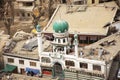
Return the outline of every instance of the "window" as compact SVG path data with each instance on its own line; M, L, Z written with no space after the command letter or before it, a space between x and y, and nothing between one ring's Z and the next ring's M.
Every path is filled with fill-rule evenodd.
M66 3L66 0L62 0L63 3Z
M60 43L60 39L58 39L58 43Z
M36 66L36 63L34 62L30 62L30 66Z
M74 61L66 60L65 63L66 66L75 66Z
M91 38L88 36L86 36L86 40L85 43L88 44L89 44L89 40Z
M63 39L63 43L65 43L65 39Z
M96 3L95 2L95 0L92 0L92 4Z
M97 65L93 65L93 70L101 71L101 66Z
M86 36L80 36L80 37L79 41L80 39L79 43L85 44L86 42Z
M90 42L90 44L96 41L97 41L97 37L95 36L90 36L89 44Z
M75 3L73 4L79 5L83 5L84 3L84 1L82 0L80 1L73 2Z
M86 63L80 63L80 68L84 68L87 69L88 68L88 64Z
M30 13L27 13L28 17L30 17Z
M8 62L10 63L14 63L14 59L10 58L8 58Z
M99 0L99 3L103 3L109 0Z
M85 44L89 44L95 42L96 38L95 36L90 36L92 37L88 36L80 36L80 40L79 43Z
M19 64L24 64L24 60L19 60Z
M31 2L25 2L24 1L23 6L33 6L33 3Z
M22 17L25 17L25 13L21 13Z
M42 57L41 60L41 62L50 63L50 61L51 63L50 58L46 57Z

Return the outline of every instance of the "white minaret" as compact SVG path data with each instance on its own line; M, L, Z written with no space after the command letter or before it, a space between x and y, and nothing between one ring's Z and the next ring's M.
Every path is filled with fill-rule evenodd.
M36 27L37 33L38 45L38 50L39 56L40 58L40 54L41 54L43 50L42 43L42 37L40 27L39 23Z
M75 51L75 55L78 59L78 35L76 34L74 34L74 39Z

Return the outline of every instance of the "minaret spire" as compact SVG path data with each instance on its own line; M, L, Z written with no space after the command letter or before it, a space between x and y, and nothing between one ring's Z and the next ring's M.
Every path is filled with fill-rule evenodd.
M43 51L42 42L42 38L41 31L39 23L36 27L37 33L38 45L38 49L39 57L40 55Z
M76 32L74 35L74 39L75 51L75 56L78 57L78 36Z

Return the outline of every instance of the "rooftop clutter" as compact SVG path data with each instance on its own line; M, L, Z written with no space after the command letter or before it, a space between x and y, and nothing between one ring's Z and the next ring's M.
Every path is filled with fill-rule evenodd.
M11 39L7 42L6 43L3 49L4 52L8 52L12 51L12 49L16 46L16 42L13 40Z
M69 26L67 22L63 20L58 20L54 22L53 25L53 30L57 33L63 33L67 31L68 31Z
M25 44L23 45L22 50L32 51L37 48L38 44L37 42L37 38L36 37L28 40L27 40Z

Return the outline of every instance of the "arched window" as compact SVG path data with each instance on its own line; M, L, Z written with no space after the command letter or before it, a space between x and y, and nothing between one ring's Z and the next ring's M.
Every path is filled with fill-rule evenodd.
M65 63L66 66L75 66L75 65L74 61L66 60Z
M50 61L51 63L50 58L46 57L42 57L41 60L41 62L48 63L50 63Z
M65 39L63 39L63 43L65 43Z

